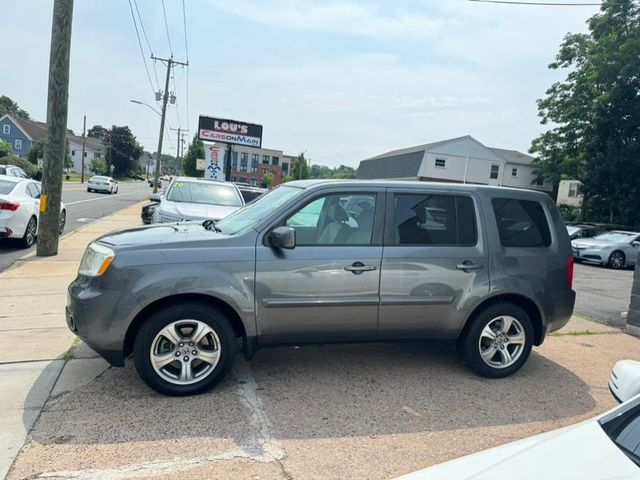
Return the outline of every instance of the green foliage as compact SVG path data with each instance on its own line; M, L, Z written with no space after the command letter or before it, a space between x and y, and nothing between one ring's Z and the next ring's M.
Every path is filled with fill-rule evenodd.
M269 173L265 174L261 183L261 187L264 188L269 188L273 181L273 175L270 171Z
M108 170L108 165L104 159L93 159L89 165L89 169L93 174L98 175L109 175Z
M327 179L352 179L356 178L356 171L354 168L343 165L335 168L331 168L323 165L311 165L311 171L310 178Z
M107 163L113 166L113 176L118 177L124 177L134 173L135 168L135 164L143 152L142 148L128 126L114 126L106 133L105 141L111 146L108 149L108 159ZM110 173L105 173L105 175L110 175Z
M554 83L547 91L547 97L538 101L539 114L543 123L554 126L532 142L531 152L537 155L536 172L556 184L563 178L578 179L583 185L586 217L594 221L606 221L631 225L640 224L640 210L637 203L640 198L640 109L637 102L640 97L640 5L632 0L622 0L615 2L604 2L599 13L588 20L589 34L567 34L554 61L549 65L551 69L567 69L569 73L564 82Z
M29 177L38 180L41 178L41 173L36 166L31 163L27 160L23 158L13 155L9 155L2 158L1 163L3 164L14 165L22 168Z
M28 161L37 166L38 164L38 159L44 158L44 142L34 142L28 152L27 157Z
M17 103L10 98L6 96L2 95L0 98L0 117L6 114L10 115L17 118L28 119L30 118L29 113L19 107Z
M104 139L109 132L109 130L104 127L100 125L95 125L89 129L86 136L94 138L103 139Z
M186 176L197 177L202 176L202 172L198 172L196 169L196 162L198 158L204 158L205 153L204 150L204 144L199 140L195 134L186 154L182 160L182 170Z
M2 158L11 155L13 152L13 150L10 143L6 142L7 141L0 140L0 158Z
M286 181L295 180L306 179L310 178L311 174L311 169L309 166L310 159L305 158L305 152L301 152L292 163L290 167L290 176L285 177Z
M563 219L567 221L579 221L580 217L580 208L576 207L566 204L558 204L558 208Z

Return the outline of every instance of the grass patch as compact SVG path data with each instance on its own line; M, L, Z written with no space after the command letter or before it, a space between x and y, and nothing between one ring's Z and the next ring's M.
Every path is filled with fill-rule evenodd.
M554 332L548 335L552 337L575 336L584 336L603 335L622 334L626 332L622 331L613 331L597 332L593 332L586 330L588 331L568 332L564 333L558 332Z
M80 342L80 338L76 337L71 345L64 354L63 358L66 362L74 358L74 353Z

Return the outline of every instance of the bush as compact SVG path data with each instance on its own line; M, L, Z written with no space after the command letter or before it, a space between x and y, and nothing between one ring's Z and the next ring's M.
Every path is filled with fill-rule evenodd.
M40 181L42 175L38 168L26 159L13 155L9 155L0 159L0 163L5 164L18 166L18 167L22 168L29 177Z
M562 217L566 221L578 221L580 216L580 208L576 207L566 204L559 204L558 208Z

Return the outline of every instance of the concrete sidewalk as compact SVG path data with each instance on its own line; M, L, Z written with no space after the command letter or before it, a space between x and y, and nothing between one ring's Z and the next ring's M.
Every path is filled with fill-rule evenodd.
M4 478L32 426L49 396L74 345L75 337L67 328L64 316L67 286L75 278L81 258L88 243L107 232L140 224L140 204L136 204L83 227L61 238L58 256L52 257L38 257L31 255L24 257L13 266L0 274L0 290L2 297L0 304L0 334L3 339L3 347L0 351L0 478ZM91 374L107 367L105 362L96 358L87 373ZM91 356L87 349L83 349L85 356Z

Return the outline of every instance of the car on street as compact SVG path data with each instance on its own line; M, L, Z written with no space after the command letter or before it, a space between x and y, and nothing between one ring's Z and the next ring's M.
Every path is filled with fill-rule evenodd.
M217 221L236 211L244 205L244 200L237 186L233 183L207 180L188 177L175 177L168 186L165 194L161 195L156 194L151 196L151 200L159 200L154 212L153 223L167 223L194 220L202 221L207 220Z
M92 176L89 180L87 186L87 192L103 192L111 194L118 194L118 182L111 177L103 176Z
M571 242L574 257L577 262L586 261L600 263L601 265L616 269L621 269L635 265L637 259L640 246L640 232L614 230L599 235L592 238L576 239Z
M402 476L397 480L490 480L510 478L521 480L555 479L572 480L590 480L615 479L640 480L640 394L602 415L590 420L480 452Z
M25 171L21 168L17 166L11 165L0 165L0 175L12 176L16 177L25 178L29 178Z
M572 289L573 259L567 233L553 200L545 193L496 187L415 182L307 180L283 184L222 220L151 225L107 234L88 246L75 279L69 287L66 315L69 328L114 366L122 366L131 352L140 376L151 388L168 395L196 394L210 389L230 371L240 340L247 359L260 347L288 344L435 339L456 342L464 360L479 375L496 378L512 375L525 363L533 346L542 344L547 334L563 327L571 316L576 295ZM171 188L186 188L186 180L175 178ZM429 220L428 211L437 212L437 226ZM351 214L342 205L352 205Z
M0 175L0 238L11 238L20 239L21 245L25 248L31 247L36 241L40 207L41 184L37 181L20 177ZM63 232L66 221L66 206L61 202L59 225L59 234Z

